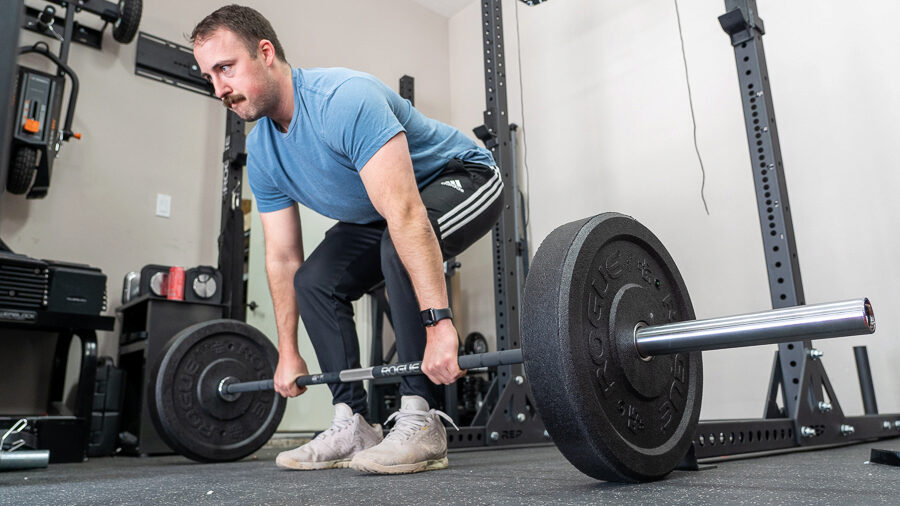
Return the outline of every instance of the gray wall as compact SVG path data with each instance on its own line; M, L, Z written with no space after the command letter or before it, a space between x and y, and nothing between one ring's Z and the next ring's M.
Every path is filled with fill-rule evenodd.
M715 18L725 10L720 0L681 3L700 147L707 170L706 196L712 213L706 216L700 201L700 171L692 144L690 116L673 4L667 0L614 1L557 0L535 7L519 7L528 152L532 249L559 224L611 209L632 215L654 230L674 256L688 284L699 318L770 308L732 51ZM900 111L891 20L900 14L898 3L884 0L855 5L833 2L759 0L768 33L765 38L807 300L814 303L869 295L878 313L879 330L875 336L820 342L825 364L846 412L862 412L850 346L868 343L881 410L900 411L897 332L900 291L897 284L900 243L893 233L899 212L892 196L900 187L892 149L898 140L893 121ZM217 102L133 75L135 45L120 46L107 36L103 52L74 45L70 61L81 77L82 93L74 126L85 138L64 145L48 198L36 202L9 195L2 200L0 234L14 250L33 256L89 263L101 267L109 275L110 311L118 305L122 275L147 263L194 265L215 264L224 112ZM295 66L345 66L371 72L392 86L403 73L416 76L417 106L427 114L451 123L467 133L483 119L484 97L479 2L446 20L410 0L258 1L250 3L271 17ZM774 346L706 353L704 418L760 416ZM494 334L489 242L483 241L461 257L459 331ZM181 43L196 21L221 3L159 0L146 3L142 30ZM522 125L513 0L504 0L511 120ZM326 397L291 402L283 430L319 429L328 414ZM258 264L251 268L251 296L262 306L250 319L274 336L263 275ZM156 193L173 195L171 219L154 217ZM320 234L328 224L304 212L305 234ZM114 334L101 335L101 353L116 354ZM307 236L308 251L317 239Z
M80 77L81 89L73 129L84 134L83 140L65 144L56 165L48 198L32 201L6 193L0 208L0 235L15 252L35 257L86 263L102 268L108 277L109 315L121 304L121 280L126 273L149 263L180 265L216 264L225 109L215 100L133 75L136 45L120 46L106 33L103 52L73 44L69 61ZM259 1L245 2L269 17L293 66L343 66L370 72L393 87L404 73L416 77L416 106L430 116L449 122L449 56L447 19L410 0ZM141 30L184 45L193 25L223 2L158 0L145 3ZM312 430L326 427L332 415L326 387L289 403L282 430ZM275 339L275 331L262 262L261 228L255 215L253 264L251 268L250 297L262 306L247 318ZM329 221L304 210L304 229L307 251L312 251ZM172 195L172 218L155 217L156 193ZM116 333L101 333L99 337L101 354L117 356ZM300 340L313 369L318 367L304 334ZM22 58L22 63L50 70L41 58ZM23 34L23 44L45 39L29 32ZM91 27L95 17L81 14L78 19ZM77 364L75 347L70 362Z
M523 84L517 78L515 0L504 1L510 121L523 123L519 89L523 88L529 166L532 252L548 233L561 224L605 211L629 213L653 230L672 253L686 281L699 319L771 309L732 46L716 20L725 9L722 0L680 3L700 149L706 169L707 216L700 199L701 173L692 142L692 127L674 7L672 0L610 1L584 0L551 1L535 7L519 6ZM900 411L900 345L894 338L900 328L898 274L897 204L893 196L900 188L895 152L900 98L896 89L896 37L890 21L900 15L900 4L887 0L859 3L758 0L768 34L764 36L807 303L817 303L868 296L875 306L879 327L876 335L818 342L829 375L845 412L862 413L851 346L868 344L880 410ZM760 417L775 346L705 353L703 418ZM469 76L482 74L480 4L475 2L450 19L452 124L466 131L482 122L484 86ZM484 241L460 258L466 315L460 326L494 335L488 242Z
M107 29L101 51L73 43L69 63L79 76L81 86L73 129L83 134L82 140L65 143L54 168L49 194L43 200L26 200L23 196L5 195L0 210L0 235L15 252L35 257L85 263L99 267L108 275L109 315L120 304L122 280L126 272L139 269L146 264L182 265L215 264L219 213L220 171L225 112L217 101L134 75L135 43L123 46L115 42ZM145 3L141 30L186 45L185 36L214 3L157 1ZM155 217L156 193L172 195L171 218ZM117 355L116 341L112 333L100 333L100 354ZM19 60L31 66L46 67L43 60L36 56ZM47 39L25 31L23 44ZM90 26L100 19L84 13L77 18Z

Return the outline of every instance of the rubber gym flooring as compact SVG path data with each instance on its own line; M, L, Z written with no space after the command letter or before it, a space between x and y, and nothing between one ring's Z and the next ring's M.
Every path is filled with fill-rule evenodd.
M676 471L663 481L635 485L598 482L580 473L552 446L496 450L452 451L449 469L410 475L388 476L364 475L348 469L308 472L286 471L276 468L273 462L277 449L265 449L239 463L197 464L179 456L94 458L79 464L52 464L47 469L0 472L0 504L308 504L312 505L415 504L801 504L817 505L900 504L900 467L867 463L871 448L900 450L900 438L822 450L801 452L724 462L700 471Z

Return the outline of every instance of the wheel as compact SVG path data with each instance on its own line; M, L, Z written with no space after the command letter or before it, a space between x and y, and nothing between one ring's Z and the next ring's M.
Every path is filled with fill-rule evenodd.
M466 336L464 348L466 354L480 354L488 352L488 344L486 339L480 332L473 332Z
M36 149L28 147L19 147L15 152L10 165L6 185L7 191L13 194L21 195L27 193L31 186L36 172L38 160L38 153Z
M138 30L142 13L142 0L120 0L118 4L119 12L119 18L114 25L113 36L116 41L123 44L128 44L133 40Z

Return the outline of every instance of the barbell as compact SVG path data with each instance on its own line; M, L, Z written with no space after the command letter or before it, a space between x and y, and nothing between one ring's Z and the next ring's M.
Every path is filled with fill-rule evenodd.
M589 476L606 481L639 482L661 479L673 470L686 455L698 424L702 391L701 351L795 341L868 334L875 331L874 311L868 299L804 306L696 321L686 286L669 253L649 230L632 218L611 212L557 227L543 242L534 256L526 283L522 321L521 348L458 357L459 367L465 370L523 363L540 415L551 438L571 464ZM269 339L255 328L236 320L216 320L193 325L176 334L166 345L150 376L156 379L148 385L148 405L153 422L163 440L176 451L199 462L235 461L258 450L275 432L285 409L285 400L274 392L272 376L277 362L277 351ZM368 380L379 377L421 374L421 361L329 372L298 377L297 386Z

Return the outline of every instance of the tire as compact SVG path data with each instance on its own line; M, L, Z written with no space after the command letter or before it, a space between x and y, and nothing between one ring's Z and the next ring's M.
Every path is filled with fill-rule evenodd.
M118 4L119 12L119 18L114 25L113 32L113 38L118 42L122 44L128 44L133 40L138 30L142 13L142 0L120 0Z
M27 193L33 182L37 167L38 154L36 149L27 147L19 147L15 152L10 164L6 185L7 191L13 194L19 195Z
M480 354L488 352L488 344L486 338L480 332L473 332L468 334L465 340L464 349L465 354Z

